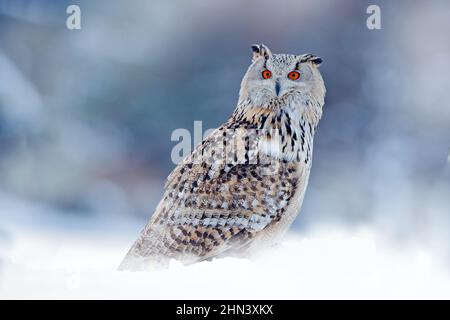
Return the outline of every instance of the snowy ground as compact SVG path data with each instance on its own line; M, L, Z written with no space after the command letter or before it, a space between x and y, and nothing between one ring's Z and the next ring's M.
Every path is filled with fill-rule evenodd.
M1 217L3 233L0 231L0 298L67 299L73 298L176 299L213 299L218 298L245 299L376 298L450 298L450 278L448 269L419 248L393 249L369 229L351 233L335 230L321 230L302 237L291 235L284 243L252 261L232 258L220 259L187 267L174 262L168 270L143 273L119 272L115 270L136 235L137 223L123 222L116 223L97 232L97 220L90 218L81 221L68 219L59 222L60 228L48 227L49 214L45 208L33 209L33 216L26 219L18 213L9 219ZM31 208L19 207L3 200L0 207L6 213L13 209L23 213ZM74 225L76 221L80 225L74 230L62 228L61 224ZM77 228L84 225L92 231L80 234Z

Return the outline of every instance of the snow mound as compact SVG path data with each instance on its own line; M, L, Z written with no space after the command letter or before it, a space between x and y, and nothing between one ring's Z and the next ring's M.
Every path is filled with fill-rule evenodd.
M40 236L33 234L17 239L6 253L0 268L0 297L8 299L17 298L46 299L56 298L61 299L215 299L345 299L349 298L364 299L368 298L383 299L397 298L414 299L418 298L435 299L450 298L450 278L447 270L419 249L399 252L379 245L375 234L365 231L354 234L341 232L313 234L307 238L290 237L282 244L271 249L252 260L226 258L185 266L173 261L169 269L147 272L121 272L116 269L131 243L106 238L72 237L65 235Z

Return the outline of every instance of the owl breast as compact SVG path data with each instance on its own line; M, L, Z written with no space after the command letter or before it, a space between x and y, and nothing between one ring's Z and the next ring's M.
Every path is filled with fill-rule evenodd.
M266 227L263 234L262 232L255 240L250 248L249 248L251 252L255 252L279 242L281 238L285 235L299 213L302 205L308 181L309 178L310 168L299 165L298 166L296 173L298 183L292 191L292 196L289 201L283 214L276 223L271 224Z
M263 116L264 126L266 130L260 141L259 148L259 152L265 154L274 161L280 161L281 166L287 164L290 166L288 179L295 179L296 182L291 190L292 194L282 216L277 223L273 223L267 226L263 233L261 233L259 238L254 241L252 247L266 247L268 244L276 242L284 235L299 213L304 197L309 178L312 160L313 140L316 124L308 116L308 104L306 107L297 105L288 104L281 108L276 113L272 112L265 120ZM286 179L286 177L280 176L280 180Z

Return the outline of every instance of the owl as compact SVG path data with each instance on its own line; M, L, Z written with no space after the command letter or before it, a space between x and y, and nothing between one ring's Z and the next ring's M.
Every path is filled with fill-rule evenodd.
M242 80L237 106L229 119L203 140L170 174L165 185L165 191L153 215L120 265L119 270L145 270L157 266L167 266L171 258L188 264L223 256L249 256L278 242L298 215L305 193L312 163L313 137L322 114L325 94L325 87L319 69L322 59L312 54L293 55L289 54L273 54L266 45L252 45L252 61Z

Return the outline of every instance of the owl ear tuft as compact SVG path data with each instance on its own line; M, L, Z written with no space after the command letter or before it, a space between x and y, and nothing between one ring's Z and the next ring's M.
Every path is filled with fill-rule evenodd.
M251 46L253 54L252 59L253 62L257 60L262 57L263 57L267 59L271 54L271 52L269 48L263 44L255 44Z
M323 62L323 59L315 55L309 53L307 54L302 55L301 61L299 62L311 62L318 66Z

